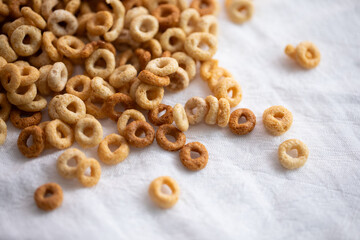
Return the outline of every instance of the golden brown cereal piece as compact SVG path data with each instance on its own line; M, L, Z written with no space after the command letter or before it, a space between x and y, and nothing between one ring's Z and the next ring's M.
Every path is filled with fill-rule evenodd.
M47 105L47 100L43 97L40 95L36 95L36 96L32 102L25 104L21 105L17 105L17 109L18 108L23 111L30 112L37 112L43 110Z
M189 35L186 39L184 46L185 50L189 56L196 60L203 61L210 60L217 50L217 38L213 35L209 33L201 32L197 32ZM200 46L203 45L207 45L209 49L205 50L203 50Z
M17 88L14 92L8 92L7 94L7 98L9 102L15 105L20 105L29 103L33 101L37 94L37 89L35 84L30 84L32 85Z
M221 67L217 67L213 69L212 68L210 80L209 78L207 81L208 85L211 91L215 92L218 86L221 82L225 81L226 78L230 78L233 79L233 77L231 73L225 69ZM230 82L230 85L235 84L236 86L236 83L232 82ZM226 83L225 85L227 85Z
M238 109L231 113L229 123L229 127L230 129L234 134L243 135L250 133L254 128L256 124L256 117L252 111L251 110L246 108L241 108L243 109ZM239 119L243 116L246 120L247 121L243 123L239 123Z
M3 34L1 34L0 37L0 56L4 58L8 63L15 61L17 59L17 55L10 45L7 36Z
M10 12L9 8L6 2L4 4L3 0L1 0L0 3L0 15L4 17L8 16Z
M156 108L153 109L148 112L148 118L150 122L156 126L159 126L165 124L172 124L174 118L173 117L173 110L171 106L163 104L159 104ZM163 111L166 111L163 115L159 117L159 113Z
M222 127L226 127L229 121L230 117L230 104L228 100L224 98L220 98L222 99L219 99L219 109L217 118L217 122L218 126Z
M240 86L234 79L230 78L226 78L217 84L217 86L214 92L215 95L218 99L222 98L226 98L229 102L230 103L230 107L234 107L238 105L240 102L242 98L242 90ZM232 90L232 95L233 96L229 97L228 93L231 92Z
M134 54L132 50L130 49L129 49L125 51L120 54L119 53L116 57L116 66L122 66L126 64L130 61Z
M180 104L176 104L173 108L173 116L175 123L175 124L179 130L183 132L187 131L189 127L189 123L184 107Z
M130 119L137 121L137 120L146 121L146 120L143 114L140 112L134 109L128 109L123 112L118 119L117 123L117 127L119 134L123 136L127 125L128 125Z
M131 82L131 84L129 92L130 97L134 100L136 100L136 91L139 86L142 82L137 78L134 78Z
M34 24L33 22L29 20L24 18L25 17L20 17L12 22L8 22L4 24L3 29L2 27L3 32L7 34L9 38L10 38L12 34L15 30L16 29L20 26L25 25L29 25L33 26Z
M100 11L93 15L92 17L87 23L86 28L87 30L91 35L98 36L105 34L112 26L113 24L113 18L111 13L107 11Z
M279 146L278 150L278 154L279 160L281 164L284 168L290 169L294 169L302 167L306 162L308 158L309 152L309 150L307 146L301 141L297 139L289 139L284 142ZM290 151L294 149L298 150L297 151L297 157L293 157L288 154L289 150Z
M162 49L161 45L159 41L155 39L150 39L149 41L143 42L141 46L146 50L148 50L151 54L152 58L157 58L161 56L162 54Z
M16 109L11 110L10 116L10 120L11 122L16 128L23 129L30 126L39 124L41 122L42 118L42 113L40 112L29 113L23 112L15 108Z
M7 126L5 121L1 118L0 119L0 146L4 144L6 140L7 134Z
M128 143L132 146L139 148L147 147L147 146L151 145L154 140L155 135L155 131L153 127L148 123L145 121L140 121L135 121L128 124L124 132L124 136ZM145 137L140 137L141 133L145 133Z
M54 33L58 37L66 35L73 35L76 31L78 27L78 23L77 19L74 15L69 12L65 10L59 9L60 10L56 10L50 14L50 15L47 22L48 24L48 29ZM60 23L62 22L66 22L66 27L63 27Z
M183 133L179 130L173 125L169 124L164 124L159 127L156 133L156 140L159 146L165 150L170 151L177 151L179 150L185 145L186 141L186 137L184 133ZM172 142L167 139L166 135L174 136L175 142Z
M0 93L0 118L5 121L7 121L9 117L11 109L11 105L8 101L6 95L4 93Z
M130 152L130 148L127 143L124 137L121 136L117 134L110 134L103 139L99 145L98 148L97 152L100 160L106 164L111 165L117 164L121 162L126 159ZM114 145L119 147L114 151L111 151L109 147L109 145Z
M161 87L169 85L170 81L170 79L168 76L162 77L158 76L151 72L147 70L143 70L139 73L138 78L138 79L147 84L155 86Z
M155 204L162 208L170 208L174 206L178 200L179 196L179 187L175 180L167 176L162 176L164 177L159 177L152 181L149 187L148 192L151 199ZM171 190L172 191L171 195L162 192L161 188L164 184L168 186Z
M37 53L34 54L36 55L30 56L28 60L31 65L37 68L41 68L39 67L50 64L53 62L49 57L45 50L44 51L44 47L41 47Z
M137 56L139 63L139 67L141 70L145 69L146 66L151 59L151 54L150 52L145 50L141 48L139 48L135 50L135 55Z
M132 79L136 77L137 73L136 69L131 65L129 64L118 67L118 68L115 69L113 73L111 74L109 78L109 82L113 87L118 88L119 88L125 85L131 81Z
M60 92L65 88L68 78L68 72L66 67L64 63L60 62L56 62L52 67L48 74L47 80L49 88L53 91L56 92Z
M116 50L114 46L110 43L99 40L97 41L93 41L91 42L86 44L82 49L80 53L81 58L87 58L96 50L100 48L103 48L108 50L114 54L116 54Z
M107 98L105 102L105 104L103 110L106 113L108 117L115 121L117 121L120 116L121 116L123 112L120 112L114 109L119 104L121 104L125 109L131 109L135 107L135 104L131 97L125 94L121 93L115 93Z
M102 126L99 121L94 118L83 118L79 120L78 120L75 126L74 132L75 138L75 139L81 147L85 148L89 148L97 146L101 141L103 137L103 131Z
M199 12L192 8L188 8L182 12L180 18L179 27L182 28L186 35L188 35L196 31L198 26L198 23L200 19L200 15Z
M173 54L172 53L172 58L176 59L178 61L179 67L183 68L187 73L188 75L189 80L191 80L195 77L196 73L196 62L189 56L185 53L181 52L177 52Z
M1 69L1 68L7 64L7 61L5 60L6 59L0 56L0 71Z
M38 207L39 208L46 211L50 211L55 209L59 207L62 203L63 199L63 193L62 189L58 184L54 183L47 183L37 188L34 194L34 198L35 202Z
M49 149L53 147L46 141L46 136L45 131L46 125L51 121L44 121L46 122L42 122L37 125L37 126L41 128L44 133L44 149Z
M314 68L319 64L321 57L319 49L312 43L307 41L303 41L305 42L301 42L295 49L292 45L287 45L285 49L285 53L290 57L296 60L300 66L304 67L302 68L310 69Z
M20 18L22 15L20 11L21 4L22 5L24 5L28 3L28 0L9 0L8 3L9 12L11 17L16 18Z
M86 34L86 26L88 21L93 17L95 13L94 12L91 12L83 14L78 17L78 26L77 30L76 35L81 36L87 35Z
M147 9L141 6L137 7L130 9L126 12L124 26L125 28L129 28L131 21L136 17L142 15L147 15L149 13Z
M200 75L203 80L207 82L208 81L209 81L213 74L214 69L217 69L218 67L218 60L214 59L210 59L210 60L205 61L201 63L200 71Z
M263 122L266 129L273 135L278 136L283 134L290 129L291 126L293 121L293 117L291 112L289 110L282 106L272 106L264 111L263 116Z
M91 88L95 96L105 100L107 98L115 93L115 90L110 84L100 77L94 77L91 81Z
M246 21L250 20L253 14L254 10L253 2L250 0L226 0L225 5L227 13L229 17L234 23L238 23L240 24Z
M25 156L25 157L30 158L36 157L40 155L44 148L44 133L40 127L36 126L31 126L24 128L19 135L17 143L19 151ZM31 146L27 146L27 141L30 136L32 136L33 142Z
M143 83L141 83L136 90L135 95L136 103L141 107L144 109L149 110L153 109L160 104L163 98L164 94L164 89L161 87L154 86Z
M168 28L174 27L178 24L180 16L180 12L179 8L175 5L169 4L160 4L153 12L152 10L152 15L155 16L159 23L159 26L160 30L164 30Z
M78 9L79 9L81 2L81 0L71 0L69 1L70 0L66 1L66 5L65 10L71 12L69 13L75 14Z
M40 29L37 28L33 26L26 25L22 25L17 28L12 34L10 39L11 45L16 54L20 56L29 56L35 54L39 49L41 45L41 40L42 38ZM29 38L29 43L24 44L24 39L28 36Z
M175 73L169 75L170 80L170 84L167 86L166 87L167 90L172 91L179 91L184 89L188 87L190 81L187 73L183 68L179 67Z
M113 42L120 34L122 30L124 25L125 13L125 9L122 3L118 0L106 0L106 3L111 5L114 15L113 19L114 25L113 23L111 30L104 34L104 39L108 42Z
M46 23L44 19L43 19L41 15L40 15L34 11L29 7L22 7L21 9L21 13L25 19L27 19L31 21L35 24L35 26L42 30L45 29L46 25Z
M17 90L19 87L21 83L21 78L20 71L19 67L14 64L10 63L9 63L5 65L4 65L1 70L0 73L0 79L1 83L5 90L9 92L13 92Z
M86 59L85 64L85 68L90 77L94 77L96 76L104 78L104 79L111 75L115 68L115 59L114 54L110 51L106 49L97 49L92 53L90 57ZM105 67L98 67L97 68L96 63L99 59L103 59L106 63Z
M176 5L177 1L178 0L143 0L143 5L151 12L155 10L159 5L164 4L169 4Z
M192 97L186 102L185 106L185 110L189 124L191 124L193 125L198 123L202 121L207 113L208 111L207 105L204 99L199 97ZM194 113L194 109L196 109L196 113Z
M58 149L65 149L71 146L74 140L74 134L72 129L66 124L60 120L56 119L48 123L45 128L45 133L46 141L48 142L54 147Z
M193 8L197 10L201 16L206 15L213 14L211 15L216 15L219 9L218 2L217 0L193 0L190 5L190 8Z
M40 72L35 67L29 66L19 66L21 83L20 82L20 86L28 86L34 83L38 80L40 76ZM15 63L16 65L16 62Z
M193 171L197 171L202 169L207 165L208 159L208 152L205 146L199 142L193 142L186 144L180 151L179 155L182 163L186 168ZM199 153L200 156L196 158L192 158L191 156L191 152L195 152Z
M60 37L56 42L56 44L59 56L58 56L61 60L60 56L64 55L65 56L72 59L76 59L80 58L80 54L81 54L83 50L85 45L82 40L74 36L68 35L67 35ZM50 43L49 42L50 47L54 47L50 45Z
M58 114L60 120L61 120L66 123L70 124L74 124L79 120L85 116L86 112L86 107L83 101L79 98L73 95L69 94L64 94L60 99L55 106L56 113Z
M104 109L105 100L101 98L94 96L92 96L88 98L85 103L86 107L86 112L91 115L98 119L102 119L107 117L106 113L102 110ZM100 107L98 106L99 104L100 106Z
M57 169L59 174L63 177L68 179L75 178L77 170L78 164L86 158L85 154L81 151L75 148L65 150L58 158L57 163ZM73 166L69 165L69 161L71 160L74 159L76 164L77 165Z
M79 181L84 187L91 187L97 184L100 179L101 173L101 167L98 161L92 158L87 158L80 162L78 165L76 174ZM91 171L90 176L86 176L85 172L90 166Z
M205 99L207 105L208 111L205 116L205 123L212 125L216 124L217 122L217 117L219 109L219 103L217 98L211 95L209 97L208 95Z
M92 90L91 87L91 79L88 77L84 75L76 75L68 80L66 84L66 92L70 94L74 95L78 97L82 100L84 101L88 99L91 95Z
M142 0L123 0L123 2L122 2L126 10L127 11L135 7L140 7L142 4Z
M140 42L144 42L149 40L153 38L158 31L159 27L159 24L157 20L154 16L148 15L139 15L133 19L130 25L130 32L131 36L135 41Z
M186 35L184 31L180 28L168 28L161 36L159 41L160 41L162 48L163 49L171 52L182 51L184 46L185 38L186 40Z
M155 74L162 77L167 76L171 74L176 72L178 68L178 63L174 58L168 57L160 57L162 58L157 58L150 61L146 67L146 69Z
M42 45L44 50L48 55L51 60L56 62L61 60L63 56L62 55L58 50L57 47L57 43L58 39L56 37L52 32L48 31L47 31L43 33L42 40Z

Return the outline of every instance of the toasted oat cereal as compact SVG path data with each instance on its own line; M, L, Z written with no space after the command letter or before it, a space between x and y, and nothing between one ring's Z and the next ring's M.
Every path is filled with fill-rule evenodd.
M312 43L308 41L303 41L305 42L301 42L295 49L292 45L287 45L285 49L285 53L290 57L296 60L300 66L304 67L302 68L310 69L314 68L319 64L321 57L319 49Z
M84 148L89 148L97 146L101 141L103 137L103 130L102 126L98 120L94 118L92 118L86 117L88 118L83 118L77 121L77 122L74 129L74 133L75 139L80 146Z
M98 148L97 152L100 160L106 164L111 165L117 164L121 162L126 159L130 152L130 148L127 143L124 137L121 136L116 134L110 134L103 139L99 145ZM111 151L109 147L109 145L115 145L119 147L114 151Z
M55 209L62 205L63 197L63 192L61 186L55 183L47 183L37 188L34 194L34 198L35 202L38 207L39 208L46 211L50 211Z
M265 127L271 134L276 136L284 134L285 132L289 130L291 126L293 121L293 117L291 112L289 110L282 106L272 106L264 111L263 116L263 123Z
M309 152L309 150L307 146L301 141L296 139L289 139L284 142L279 146L278 153L279 160L281 164L284 168L290 169L294 169L302 167L306 162L308 158ZM290 151L294 149L298 150L297 151L297 157L293 157L288 154L289 150Z
M179 198L179 187L175 180L167 176L162 176L164 177L159 177L152 181L149 187L148 192L151 199L156 205L162 208L170 208L174 206L177 202ZM161 188L163 184L167 185L171 190L173 192L169 195L162 192Z
M58 157L57 164L57 169L59 174L63 177L68 179L75 178L76 176L77 168L79 163L85 159L86 159L86 157L84 153L78 149L74 148L71 148L66 150ZM71 160L74 159L76 164L77 165L73 166L69 165L69 161Z

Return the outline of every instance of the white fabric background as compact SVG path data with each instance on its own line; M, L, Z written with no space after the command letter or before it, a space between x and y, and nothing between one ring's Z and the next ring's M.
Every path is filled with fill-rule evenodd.
M75 180L65 180L57 174L55 163L62 151L46 150L41 157L29 160L23 157L17 149L16 142L19 131L8 122L8 140L0 149L0 239L194 239L360 239L360 156L360 2L356 0L307 0L297 1L275 0L255 0L255 13L252 20L242 25L235 25L228 20L221 1L219 48L216 58L220 60L220 65L231 71L244 90L243 99L239 106L252 109L256 115L258 122L253 132L246 136L234 136L229 130L203 124L192 126L187 133L187 142L199 141L206 145L210 155L208 166L200 172L189 172L182 166L177 153L169 153L158 147L156 143L145 149L131 148L131 155L123 162L115 166L102 165L102 177L94 188L84 188ZM173 209L162 210L154 206L147 196L148 185L155 177L168 175L176 179L181 189L180 199ZM283 169L277 159L277 149L280 143L289 138L297 138L306 143L310 150L309 160L303 168L293 171ZM321 63L316 69L308 71L302 69L282 52L288 43L296 44L304 40L310 40L318 46L322 55ZM271 136L265 131L261 117L264 110L273 105L283 105L292 111L294 118L293 127L281 137ZM63 187L64 199L62 207L54 211L46 213L38 209L33 200L33 192L40 185L49 181L57 182ZM205 97L211 93L203 81L198 76L186 90L180 93L166 95L164 103L173 105L179 102L183 104L192 96ZM105 134L116 132L116 125L110 120L105 120ZM95 148L86 151L87 157L97 157Z

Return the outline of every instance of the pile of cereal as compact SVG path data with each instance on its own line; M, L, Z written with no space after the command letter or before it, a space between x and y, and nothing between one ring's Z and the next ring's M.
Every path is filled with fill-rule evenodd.
M6 141L8 117L15 127L21 129L17 142L19 151L27 158L39 157L45 148L66 149L57 160L58 174L67 179L76 178L85 187L95 186L101 178L101 166L96 159L88 158L80 149L70 148L75 140L83 149L97 147L98 159L105 164L114 165L124 161L130 153L130 147L144 148L152 144L155 138L159 146L167 151L179 151L179 159L188 170L197 171L206 168L209 156L206 146L199 142L186 143L185 133L189 127L203 121L207 124L230 128L232 133L242 135L250 133L256 125L256 117L250 109L242 108L231 112L231 108L236 107L242 99L242 89L231 73L224 68L213 57L217 50L218 23L216 16L220 8L217 0L194 0L189 4L184 0L67 0L63 1L57 0L0 0L0 79L1 83L0 104L0 145ZM204 98L194 96L183 105L179 103L173 107L161 102L166 91L174 92L186 89L196 75L197 63L201 63L200 76L208 85L213 94ZM179 199L179 186L171 177L159 177L150 184L149 191L150 198L162 208L172 207ZM294 169L304 165L309 154L306 145L295 139L283 142L279 148L279 161L285 168ZM266 128L272 135L281 135L290 129L293 119L291 112L282 106L274 106L264 111L263 121ZM47 183L36 190L34 198L38 207L44 210L53 210L62 204L63 192L57 183ZM289 45L284 52L305 68L313 68L320 62L320 54L317 48L309 42L304 42L295 48ZM251 0L227 0L225 6L230 19L236 23L243 23L253 16L253 4ZM117 126L118 132L104 137L100 119L111 118ZM162 184L168 185L172 192L169 196L161 191ZM74 66L82 66L83 74L73 76ZM292 149L298 149L299 157L292 157L286 153ZM47 113L52 120L42 122L42 115ZM77 162L76 167L68 164L71 158ZM126 110L121 112L116 109L120 104ZM190 152L196 152L200 155L193 159ZM117 145L116 151L110 150L110 145ZM241 117L246 119L246 123L238 123ZM175 142L170 141L167 136L175 137ZM29 145L27 140L31 137L34 141ZM90 176L84 173L90 167ZM148 111L146 120L143 111Z

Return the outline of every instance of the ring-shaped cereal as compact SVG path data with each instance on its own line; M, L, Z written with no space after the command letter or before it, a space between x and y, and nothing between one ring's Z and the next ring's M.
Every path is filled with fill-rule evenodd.
M11 110L11 105L8 101L5 93L0 93L0 118L4 120L5 121L7 121L9 117Z
M93 116L98 119L102 119L107 117L106 113L103 111L105 103L105 100L101 98L94 95L88 98L85 103L86 109L87 114L89 114ZM96 106L100 103L101 107Z
M113 22L112 28L108 32L104 34L104 39L108 42L112 42L116 40L116 39L120 34L122 30L124 25L125 13L125 8L122 3L118 0L106 0L106 3L111 5L112 8L114 13Z
M170 84L170 79L168 76L162 77L158 76L151 72L147 70L143 70L139 73L138 78L138 79L147 84L155 86L162 87L166 86Z
M285 50L285 53L296 60L301 67L308 69L314 68L319 64L321 57L319 49L311 42L306 41L302 42L295 48L291 45L288 45Z
M88 77L84 75L76 75L68 80L66 84L66 92L70 94L74 95L78 97L82 100L84 101L88 99L90 96L92 91L91 86L91 79Z
M79 58L82 51L85 45L82 40L74 36L68 35L66 35L59 38L56 43L57 49L60 54L65 56L69 58Z
M144 109L149 110L153 109L160 104L162 100L164 95L164 91L163 87L159 87L150 85L143 83L142 82L136 90L135 95L137 104Z
M40 75L40 73L38 69L34 67L30 66L24 66L19 68L20 70L20 75L21 81L20 86L28 86L34 83L39 79Z
M115 121L117 121L120 116L121 116L123 112L115 110L115 107L119 104L121 104L125 109L131 109L135 107L135 104L131 97L125 94L121 93L115 93L107 98L105 102L105 104L103 110L107 115L109 118Z
M185 145L186 141L186 137L184 133L177 129L174 125L170 124L165 124L160 126L156 132L156 140L159 146L165 150L170 151L177 151L179 150ZM173 142L167 139L166 135L169 135L175 138L175 142Z
M45 137L47 142L52 146L58 149L65 149L71 146L74 141L74 134L72 128L57 118L56 120L51 121L46 125L45 130Z
M226 10L229 17L234 23L238 23L240 24L251 19L252 15L253 15L254 9L253 2L250 0L226 0L225 7L226 5Z
M95 96L105 100L112 95L115 94L115 90L110 84L100 77L94 77L91 81L91 86L92 92Z
M47 80L49 88L53 91L56 92L60 92L65 88L68 78L68 72L66 67L64 63L62 62L56 62L52 67L48 74Z
M59 0L45 0L47 1L42 1L41 8L41 15L45 18L43 19L48 20L49 16L53 13L53 10L59 2Z
M64 94L60 99L62 100L58 101L55 107L57 113L60 119L64 122L70 124L74 124L86 115L86 107L83 101L79 98L73 95L69 94Z
M26 57L35 54L39 49L41 45L41 38L42 40L41 30L33 26L25 25L21 25L23 26L18 27L12 34L10 39L11 45L13 49L16 53L17 55ZM24 39L28 36L29 37L29 41L28 43L24 43Z
M220 67L216 67L211 70L211 76L207 81L209 87L211 91L215 92L219 84L222 84L219 82L227 81L226 78L230 78L233 79L233 77L231 73L227 70L224 68Z
M46 52L42 46L37 53L31 56L30 56L28 60L31 65L37 68L41 68L39 67L46 65L53 63L53 61L51 60Z
M111 134L107 136L101 141L101 142L98 147L97 153L99 157L100 160L104 163L108 165L112 165L117 164L125 160L127 156L128 156L130 152L130 148L126 141L124 137L117 134ZM118 147L115 151L111 151L109 145L114 145Z
M1 118L0 119L0 146L4 144L6 140L7 134L7 126L5 121Z
M174 120L173 115L173 110L171 106L163 104L159 104L156 108L153 109L148 112L148 118L150 122L156 126L159 126L165 124L172 124L173 120ZM161 116L159 118L159 113L163 111L165 111L165 113Z
M167 76L171 74L176 72L179 66L177 61L173 58L169 57L159 57L161 58L157 58L150 61L146 67L146 69L155 74L162 77Z
M175 124L179 130L183 132L187 131L189 127L189 123L184 107L180 104L176 104L173 108L173 116L175 123Z
M229 101L225 98L220 98L218 104L219 102L219 109L217 117L217 122L218 126L222 127L226 127L228 125L231 113L230 110L230 105Z
M15 105L19 105L26 104L32 102L35 98L37 94L37 89L35 84L34 83L28 86L20 87L13 92L7 92L7 98L9 102Z
M192 97L186 102L185 106L185 110L189 123L193 125L198 123L202 121L205 117L208 111L207 103L206 102L203 98L197 97ZM194 113L194 109L196 109L196 113Z
M207 165L208 161L208 156L209 158L208 152L205 146L199 142L192 142L187 144L181 149L179 153L180 159L183 165L188 169L193 171L197 171L202 169ZM192 158L191 156L191 152L195 152L199 153L200 156L196 158Z
M21 13L25 19L27 19L31 21L35 24L35 26L42 30L45 29L46 25L46 23L42 16L34 11L29 7L22 7L21 9Z
M99 121L94 118L83 118L79 120L78 120L76 124L74 129L74 133L75 139L79 145L83 148L91 148L97 146L101 141L103 137L103 130L102 126Z
M127 11L128 11L135 7L140 7L142 4L142 0L123 0L123 2L122 2L126 10Z
M113 87L118 88L119 88L125 85L131 81L132 79L136 77L137 73L136 69L131 65L129 64L125 64L127 65L123 65L116 68L110 76L109 78L109 82Z
M7 36L3 34L1 34L0 37L0 56L4 58L8 63L12 62L16 60L18 56L17 55L11 46L10 47L9 41Z
M179 21L180 16L180 12L179 8L175 5L171 4L161 4L154 10L153 10L151 14L155 17L156 17L159 23L159 26L160 30L163 30L177 26Z
M79 9L81 4L81 0L67 0L66 3L65 10L71 12L69 13L75 14L78 9Z
M140 46L140 43L136 42L132 37L129 29L123 29L118 37L113 43L116 48L121 52L128 50L130 48L134 48L134 49Z
M25 25L29 25L33 26L34 24L33 22L29 20L24 18L25 17L21 17L11 22L6 22L2 28L3 32L7 34L10 39L12 34L19 26Z
M82 49L80 53L80 57L83 58L87 58L96 50L100 48L106 49L113 53L114 55L116 54L116 50L114 46L110 43L102 41L103 40L99 40L97 41L93 41L89 43L86 44Z
M202 32L206 32L216 36L218 35L218 22L217 18L213 15L204 15L206 16L202 16L198 22L197 27L197 31Z
M85 68L90 77L100 77L105 79L106 78L111 75L115 68L115 58L114 54L110 51L106 49L97 49L92 53L90 57L85 60ZM98 67L97 68L96 63L99 59L103 59L106 63L106 67Z
M93 17L95 13L91 11L90 12L83 14L78 17L78 27L76 33L76 35L81 36L85 36L86 34L86 28L87 22Z
M182 12L180 16L179 27L184 31L186 35L188 35L196 31L197 29L199 19L200 21L200 16L199 12L192 8L188 8Z
M29 1L27 0L8 0L7 3L9 9L9 13L11 17L15 18L19 18L23 16L22 15L20 11L21 6L27 4L28 4Z
M147 147L147 146L151 145L154 140L155 136L155 131L153 127L148 123L145 121L138 120L138 121L131 122L131 123L127 125L124 132L124 136L128 143L132 146L139 148ZM140 137L141 133L145 133L145 137Z
M206 15L216 15L219 9L218 2L217 0L193 0L190 5L190 8L193 8L197 10L201 16Z
M189 56L196 60L203 61L210 60L217 50L217 38L213 35L209 33L201 32L200 33L196 32L189 35L186 39L184 46L185 50ZM200 46L204 44L208 46L208 50L203 50Z
M48 107L48 114L51 120L52 119L59 119L59 116L57 112L56 113L56 109L55 107L57 104L58 100L62 100L60 99L64 96L62 95L58 95L54 96L49 102Z
M183 68L187 73L189 78L189 80L191 80L195 77L196 73L196 62L189 56L186 53L182 52L177 52L173 54L172 53L172 58L176 59L178 61L179 67Z
M279 148L278 149L278 154L279 160L281 164L284 168L290 169L294 169L302 167L306 162L308 158L309 152L309 150L307 146L301 141L297 139L289 139L280 144ZM297 157L293 157L286 153L294 149L298 150L297 151Z
M125 28L129 28L130 24L134 18L141 15L145 15L149 14L148 10L145 8L141 6L137 7L130 9L127 11L126 12L124 26Z
M17 90L19 87L21 83L21 80L20 71L19 67L12 63L8 63L2 67L0 73L0 80L2 85L5 90L9 92L13 92Z
M137 48L135 51L135 54L138 60L139 64L139 66L140 70L146 69L145 68L146 66L151 59L151 53L148 51L141 48Z
M142 43L142 48L149 51L150 52L153 59L156 58L161 57L162 53L162 49L161 45L159 41L155 39L151 39L147 41Z
M11 111L10 116L10 120L14 127L18 128L19 129L23 129L30 126L39 124L41 122L42 118L42 114L41 112L25 113L15 108Z
M39 93L46 96L46 95L50 95L52 91L51 90L48 86L47 80L48 74L50 71L52 67L52 65L44 65L46 66L42 66L39 70L40 74L38 81L35 83L37 87Z
M97 184L100 179L101 173L101 167L99 163L96 159L92 158L86 158L78 164L76 175L77 175L77 178L82 185L86 187L91 187ZM90 176L86 175L85 172L89 167L91 171Z
M241 108L236 110L231 113L229 123L229 127L232 133L239 135L244 135L250 133L254 128L256 124L256 117L253 112L249 109L245 108ZM246 120L247 121L243 123L239 123L239 119L244 116Z
M139 86L142 83L137 77L135 78L130 82L131 84L129 92L130 97L134 100L136 100L136 91Z
M25 104L21 105L17 105L17 109L18 108L23 111L30 112L38 112L44 110L47 105L47 100L43 97L40 95L36 95L36 96L32 102Z
M77 19L74 15L69 12L65 10L59 9L60 10L56 10L52 13L50 15L47 22L48 24L48 29L52 32L58 37L66 35L73 35L76 31L78 27L78 23ZM59 24L63 22L67 23L66 24L66 28L62 26Z
M45 33L44 31L42 38L42 42L44 49L44 50L48 55L51 60L56 62L61 60L62 58L62 54L58 51L57 46L57 42L58 40L56 36L50 31L46 31Z
M164 177L159 177L152 181L149 187L148 192L151 199L156 205L162 208L170 208L174 206L177 202L179 198L179 191L180 193L179 187L175 180L167 176L162 176ZM163 193L161 189L164 184L168 186L171 190L171 194L170 195L165 193Z
M44 134L42 130L42 129L37 126L30 126L25 128L20 132L17 143L19 151L27 158L31 158L39 156L42 152L44 148ZM33 142L31 146L27 146L27 140L28 140L30 136L32 136Z
M278 136L283 134L290 129L291 126L293 121L293 117L291 112L289 110L282 106L272 106L264 111L263 116L263 123L266 129L273 135Z
M180 28L169 28L162 34L161 35L160 40L159 40L163 50L166 50L171 52L182 51L184 46L185 38L186 40L186 35L184 31Z
M166 87L167 90L173 91L173 92L182 90L188 87L190 81L187 73L183 68L179 67L175 73L169 75L170 80L170 84L167 86Z
M140 112L134 109L128 109L123 112L118 119L117 124L117 129L120 135L124 135L124 134L126 127L131 119L138 121L136 120L146 121L146 120L143 114Z
M230 78L225 78L225 79L218 83L214 93L215 95L218 99L222 98L226 98L229 102L230 103L230 107L234 107L238 105L240 102L242 98L242 90L239 84L234 79ZM231 91L232 91L232 95L231 97L227 94Z
M151 39L155 36L158 31L159 27L159 24L157 20L154 16L148 15L142 15L135 17L132 21L130 25L130 32L131 36L135 41L139 42L143 42L147 41Z
M207 104L208 111L205 116L205 123L211 125L213 125L217 123L217 117L219 109L219 102L217 98L211 95L210 95L206 97L205 100Z
M63 177L68 179L75 178L76 176L77 168L78 164L86 158L85 154L83 152L76 148L71 148L66 150L58 157L57 162L57 169L59 174ZM77 165L73 166L69 165L69 161L71 160L74 159L76 164Z
M113 24L113 18L111 13L107 11L98 11L87 23L86 28L87 30L91 35L98 36L105 34L111 27Z
M37 188L34 194L34 198L35 202L38 207L39 208L46 211L50 211L55 209L59 207L62 203L63 199L63 192L61 186L55 183L47 183Z

